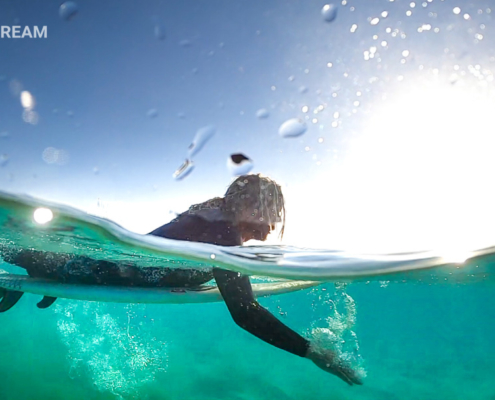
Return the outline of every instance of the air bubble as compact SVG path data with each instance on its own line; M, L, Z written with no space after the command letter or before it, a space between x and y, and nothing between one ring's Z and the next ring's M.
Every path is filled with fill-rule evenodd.
M279 135L285 138L298 137L305 133L307 129L307 125L302 119L298 118L294 118L286 121L280 126L279 131Z
M59 7L59 13L60 17L67 21L73 19L78 12L78 7L76 3L71 1L68 1L64 3Z

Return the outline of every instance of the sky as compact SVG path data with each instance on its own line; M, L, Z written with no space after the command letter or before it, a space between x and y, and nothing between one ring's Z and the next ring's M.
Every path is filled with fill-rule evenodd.
M326 2L302 0L293 1L229 0L164 1L96 0L76 1L77 12L69 21L59 16L60 1L3 0L0 5L0 26L48 26L47 39L0 39L0 153L9 158L0 169L0 190L31 195L66 204L109 218L131 230L145 234L194 204L223 194L233 178L226 165L229 154L241 152L254 161L253 172L270 176L282 185L287 205L287 225L284 243L304 247L356 250L370 252L440 249L452 251L492 244L494 190L491 186L493 135L493 70L495 62L494 27L489 1L381 1L350 0L333 3L338 7L336 19L327 23L320 13ZM181 165L197 130L212 124L217 132L194 159L195 170L180 182L173 179L172 174ZM302 118L309 129L299 138L282 138L278 131L281 124L291 118ZM35 102L23 110L20 92L28 91ZM256 118L258 109L267 109L269 118Z

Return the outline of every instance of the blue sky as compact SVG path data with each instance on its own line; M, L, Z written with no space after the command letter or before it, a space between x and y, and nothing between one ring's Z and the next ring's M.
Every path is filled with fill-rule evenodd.
M435 238L453 230L446 223L452 213L467 215L476 207L480 219L486 218L492 193L481 184L475 187L487 208L480 211L468 194L452 202L453 181L465 186L493 166L487 155L482 163L474 154L491 146L488 113L479 105L491 104L491 71L494 61L493 26L489 0L470 3L455 1L350 1L338 3L338 17L330 24L322 19L323 1L119 1L77 1L79 12L70 22L59 17L59 1L3 0L0 6L0 25L48 26L48 39L0 39L0 132L9 132L9 138L0 138L1 153L9 154L9 163L0 170L0 189L12 192L27 193L106 215L132 230L145 232L171 219L170 211L183 211L189 204L222 194L232 179L225 164L230 153L242 152L254 160L254 171L271 176L284 185L288 209L287 241L300 245L331 248L351 247L358 243L368 250L384 248L395 239L395 247L436 246ZM213 124L218 132L195 159L196 169L180 183L172 179L172 174L185 159L187 147L200 127ZM39 122L35 125L24 122L19 97L11 92L12 80L35 97ZM278 135L278 127L289 118L305 118L309 130L300 138L284 139ZM47 164L41 156L48 147L64 150L69 157L64 165ZM470 174L458 177L466 141L471 152ZM434 226L447 229L413 245L431 220ZM262 107L270 111L269 118L260 121L254 114ZM456 146L445 146L444 130L450 130ZM468 138L469 121L476 120L476 139ZM161 41L153 33L157 23L167 32ZM157 109L157 118L146 116L149 109ZM437 119L448 119L450 123L438 126ZM460 100L445 107L447 98ZM423 208L411 214L419 201ZM430 168L414 168L416 162ZM364 142L370 151L361 153ZM431 195L435 202L422 202ZM448 214L443 204L451 204Z

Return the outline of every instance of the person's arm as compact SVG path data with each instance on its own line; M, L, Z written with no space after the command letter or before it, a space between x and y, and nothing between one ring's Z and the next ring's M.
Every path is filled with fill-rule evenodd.
M249 277L236 272L215 268L213 272L217 285L232 316L237 325L264 341L272 345L301 357L305 357L310 345L310 342L285 325L266 309L261 306L254 297Z
M253 294L249 277L232 271L214 268L213 274L218 287L233 319L239 326L267 343L296 355L310 359L320 368L339 377L349 384L361 384L360 379L348 364L342 361L336 353L330 350L317 348L306 339L284 324L258 303ZM152 235L173 239L210 243L225 246L242 245L240 234L226 223L209 221L197 216L183 214L175 220L151 232Z
M355 384L362 384L360 377L349 364L342 360L338 354L329 349L319 348L285 325L267 310L260 305L254 297L249 277L236 272L215 268L213 273L219 289L232 316L237 325L265 342L296 355L310 359L320 368L339 377L350 385Z

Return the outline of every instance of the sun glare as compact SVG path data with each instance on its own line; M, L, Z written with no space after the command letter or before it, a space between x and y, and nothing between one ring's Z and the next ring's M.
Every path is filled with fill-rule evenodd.
M442 83L429 82L423 85L402 86L400 92L389 95L387 100L378 105L365 124L364 132L352 145L343 163L336 169L322 173L308 184L308 191L301 189L287 196L299 197L294 202L305 208L291 227L292 217L288 218L287 231L291 243L301 243L313 247L338 248L368 252L385 252L423 250L437 250L446 256L454 253L456 261L462 259L468 251L495 243L492 227L495 221L495 193L492 175L495 169L493 121L494 99L478 90ZM311 198L302 199L301 192L306 196L311 192Z

